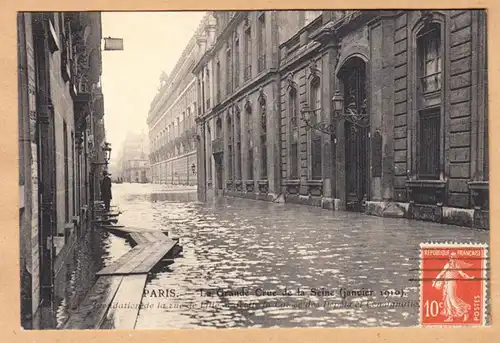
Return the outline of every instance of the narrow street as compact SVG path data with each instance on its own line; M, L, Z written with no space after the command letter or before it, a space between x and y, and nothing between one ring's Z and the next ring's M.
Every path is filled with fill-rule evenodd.
M160 265L148 278L135 328L243 327L354 326L410 326L418 324L418 283L409 279L418 278L418 244L427 241L437 242L459 240L463 242L488 242L488 231L478 231L468 228L401 219L382 218L349 212L334 212L304 206L225 198L206 204L196 202L196 189L149 184L125 184L113 184L114 197L113 202L123 212L119 218L119 224L131 227L144 227L167 231L172 237L179 237L184 253L169 265ZM75 273L82 279L89 279L91 273L76 269L87 268L96 271L114 261L130 249L126 240L95 228L93 234L93 254L81 250L82 255L93 260L86 263L74 256L79 265L66 273L66 277L75 279ZM312 295L310 289L338 290L342 288L352 290L373 290L376 294L371 297L349 296L346 301L371 301L359 307L335 307L346 293L338 292L332 296ZM71 304L67 299L84 296L84 291L69 288L59 306L59 326L67 318ZM243 296L216 293L207 297L206 289L236 290L246 286L249 294ZM386 298L380 295L381 290L403 290L404 296ZM398 301L402 308L387 308L387 301ZM285 287L294 293L290 296L280 295ZM306 293L295 296L298 287ZM81 289L84 283L78 280L77 284ZM276 290L276 294L261 294Z

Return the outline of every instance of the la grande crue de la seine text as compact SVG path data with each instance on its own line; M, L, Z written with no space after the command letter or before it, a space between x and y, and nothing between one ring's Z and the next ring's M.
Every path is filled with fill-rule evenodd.
M354 297L381 296L386 297L405 297L409 294L403 289L385 289L377 291L369 288L351 289L346 288L328 289L323 287L319 288L310 288L304 289L300 288L268 289L261 288L239 287L241 288L229 289L218 288L212 289L198 289L199 295L203 297L234 297L257 296L306 296L329 297L337 297L339 296L344 299Z

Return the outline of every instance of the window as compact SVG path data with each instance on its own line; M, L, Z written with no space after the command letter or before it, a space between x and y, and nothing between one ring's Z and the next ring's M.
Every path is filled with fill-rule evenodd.
M200 108L201 112L205 112L205 83L203 79L201 82L201 106ZM198 114L201 115L201 114L202 113Z
M252 28L248 27L245 29L245 33L244 60L245 65L244 74L244 81L250 80L252 71L251 72L252 56L252 44L251 33L251 29Z
M207 178L210 183L212 179L212 158L211 153L210 153L207 159L207 164L208 162L207 169L208 173L207 173L208 178ZM211 146L211 140L210 142L211 136L211 131L210 126L207 125L206 129L207 133L206 137L207 141L207 145ZM173 174L172 176L172 181L173 179Z
M247 110L247 126L248 148L248 178L249 180L253 180L253 131L252 114L250 109L248 112Z
M216 80L215 80L217 88L217 96L216 100L218 104L221 100L221 90L222 86L221 81L221 70L220 61L217 61L216 68Z
M210 79L209 70L207 67L206 72L206 89L206 109L209 109L211 105L210 104Z
M233 125L231 117L228 116L227 122L228 142L228 179L231 180L233 179L233 164L232 166L233 158Z
M321 138L320 133L316 130L310 130L311 172L311 177L313 180L322 179L322 173L321 169L322 165L321 144ZM311 113L311 121L313 125L318 122L320 118L321 100L321 88L319 79L314 79L311 83L311 110L314 110Z
M232 62L231 49L227 48L229 49L226 52L226 76L227 80L226 89L226 94L228 95L232 93L232 69L233 67Z
M289 93L289 107L290 129L290 179L299 179L298 156L298 121L298 111L297 113L298 106L297 101L298 99L296 90L292 89Z
M222 121L219 117L216 121L216 138L222 138Z
M263 180L267 179L267 125L266 120L267 122L266 103L264 99L261 104L261 133L260 137L261 149L261 179Z
M63 136L64 152L64 176L65 208L65 222L69 222L69 162L68 143L68 139L67 124L65 120L63 123L63 132L64 138Z
M239 43L239 39L237 35L236 35L235 39L234 58L234 77L235 87L236 89L239 85L239 77L240 59L240 55L239 57L240 52Z
M236 176L238 180L241 180L241 130L240 123L241 123L239 110L236 115L235 129L236 143L237 144L236 151Z
M424 179L439 179L440 174L441 146L441 105L442 101L441 86L442 64L441 27L439 24L433 23L422 28L417 35L417 75L418 79L417 88L418 119L417 130L417 173L419 178Z
M258 72L260 72L266 68L266 64L265 45L266 44L265 37L266 28L265 17L265 13L263 12L259 15L258 22L258 48L257 46L258 52Z

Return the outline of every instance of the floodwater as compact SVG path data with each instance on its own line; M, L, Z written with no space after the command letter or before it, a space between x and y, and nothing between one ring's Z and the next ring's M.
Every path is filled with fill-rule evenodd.
M455 226L401 219L383 218L348 212L335 212L304 206L225 198L207 203L196 202L196 190L148 184L113 184L113 205L117 205L123 213L119 216L119 225L166 230L171 236L179 237L183 252L174 263L159 265L148 278L135 329L191 328L207 327L218 328L241 327L329 327L414 326L418 324L418 281L411 281L418 278L418 245L423 242L489 242L489 232ZM96 229L92 241L76 255L75 260L85 259L85 250L94 250L90 275L119 257L130 249L126 240ZM92 278L74 268L67 274L70 279L58 308L58 321L62 322L84 292L78 289L79 280ZM362 291L354 294L349 291Z

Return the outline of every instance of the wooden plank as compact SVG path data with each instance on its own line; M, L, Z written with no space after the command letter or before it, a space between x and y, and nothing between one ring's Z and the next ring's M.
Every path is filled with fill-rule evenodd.
M138 245L123 255L113 263L97 272L96 275L107 275L114 274L115 271L122 267L122 266L127 264L132 259L139 254L144 251L147 247L146 245Z
M136 231L131 230L128 228L123 226L113 225L99 225L105 229L114 230L121 232L125 234L125 233L129 233L136 232Z
M158 237L155 236L154 233L149 232L145 232L141 234L151 243L157 243L158 241Z
M158 244L147 244L142 246L145 248L138 254L134 256L125 263L127 264L122 265L120 268L113 272L113 274L132 274L132 272L136 267L140 265L152 255L158 248ZM140 273L142 272L137 272Z
M168 241L169 239L165 234L160 231L157 231L153 232L153 234L156 238L157 236L158 241Z
M133 270L133 273L139 273L143 272L147 273L173 248L177 243L171 240L166 242L162 242L158 244L155 244L154 249L155 250L151 249L151 253L149 257L145 260Z
M96 219L101 220L117 220L119 216L119 214L110 214L112 215L107 214L103 214L97 213L96 215Z
M121 276L108 276L106 277L100 277L91 289L85 298L74 313L72 313L64 325L62 329L98 329L101 325L104 319L104 317L122 281L123 277Z
M110 306L106 316L100 328L103 329L134 329L138 315L147 277L147 274L141 274L137 275L132 275L124 276L119 288Z
M132 232L134 233L130 233L130 236L135 243L139 245L142 244L147 244L148 242L148 241L142 234L137 232Z

